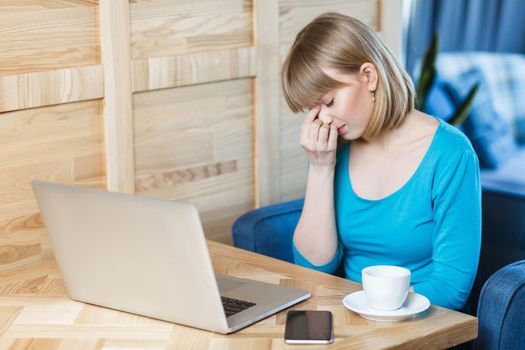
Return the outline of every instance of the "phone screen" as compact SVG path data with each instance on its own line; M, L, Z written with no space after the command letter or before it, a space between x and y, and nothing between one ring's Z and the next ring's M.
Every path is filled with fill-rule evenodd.
M285 342L291 344L324 344L333 342L332 319L332 313L329 311L288 311L287 316L285 330Z

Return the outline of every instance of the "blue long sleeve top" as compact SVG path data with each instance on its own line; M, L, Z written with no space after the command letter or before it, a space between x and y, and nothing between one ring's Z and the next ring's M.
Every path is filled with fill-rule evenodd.
M470 293L477 270L481 243L481 194L478 159L469 141L463 134L440 118L439 124L432 141L421 162L411 177L400 189L380 200L364 199L353 192L348 168L350 144L345 145L338 151L334 182L334 206L337 232L339 241L336 253L332 260L321 266L314 265L302 255L293 244L294 263L328 273L334 273L342 260L346 278L361 283L361 269L373 265L394 265L403 266L411 270L411 283L415 292L426 296L433 304L457 310L463 307Z

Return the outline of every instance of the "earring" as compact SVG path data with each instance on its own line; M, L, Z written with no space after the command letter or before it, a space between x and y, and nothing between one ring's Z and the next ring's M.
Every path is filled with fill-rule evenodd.
M376 102L375 93L375 91L371 91L372 102Z

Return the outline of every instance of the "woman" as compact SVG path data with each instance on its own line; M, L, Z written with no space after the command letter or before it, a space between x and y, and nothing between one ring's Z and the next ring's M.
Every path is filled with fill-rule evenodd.
M481 235L481 196L478 159L468 139L456 129L440 119L414 109L414 87L409 77L390 51L371 29L356 19L336 13L326 13L316 18L299 32L284 63L282 80L285 99L293 112L309 109L302 126L300 142L310 160L304 206L293 239L294 258L297 264L333 274L342 262L346 278L361 283L361 271L364 267L383 264L403 266L412 271L411 290L424 295L434 304L453 309L462 309L468 297L475 277L479 258Z

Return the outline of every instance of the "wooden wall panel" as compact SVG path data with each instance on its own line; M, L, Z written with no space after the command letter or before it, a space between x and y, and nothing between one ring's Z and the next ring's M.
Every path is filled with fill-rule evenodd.
M170 56L195 52L207 51L248 46L252 45L252 9L251 0L217 0L213 1L205 0L198 1L194 0L175 1L171 0L130 0L130 20L132 59L163 56Z
M132 90L136 92L181 86L224 80L252 77L256 76L256 64L255 51L253 47L242 47L220 50L199 52L167 57L152 57L145 59L134 60L132 69L133 77Z
M208 238L225 242L231 242L230 231L233 220L244 212L253 208L253 79L241 79L206 84L138 93L134 95L136 183L136 194L145 195L189 202L195 204L200 212Z
M38 265L44 256L51 253L30 185L30 181L37 178L101 188L105 187L102 111L102 103L100 99L103 95L103 73L100 58L98 14L98 1L92 0L0 0L0 137L4 145L0 151L0 271L4 278L26 265ZM63 104L80 100L93 100L88 102ZM49 105L58 105L53 107L35 108Z
M49 248L30 183L33 178L98 188L105 188L104 152L102 116L102 101L92 101L4 113L0 115L0 137L4 145L0 151L0 271L15 269L29 263L40 261L41 254Z
M0 113L10 111L65 103L85 100L98 99L104 97L104 88L103 69L102 65L94 65L90 66L75 67L48 71L16 74L14 75L0 76Z
M0 5L0 76L81 66L100 64L98 17L98 1L58 0L39 1L35 0L1 0Z
M0 112L99 98L103 97L103 89L102 68L100 64L99 27L98 18L98 0L50 0L46 1L28 0L0 0Z

